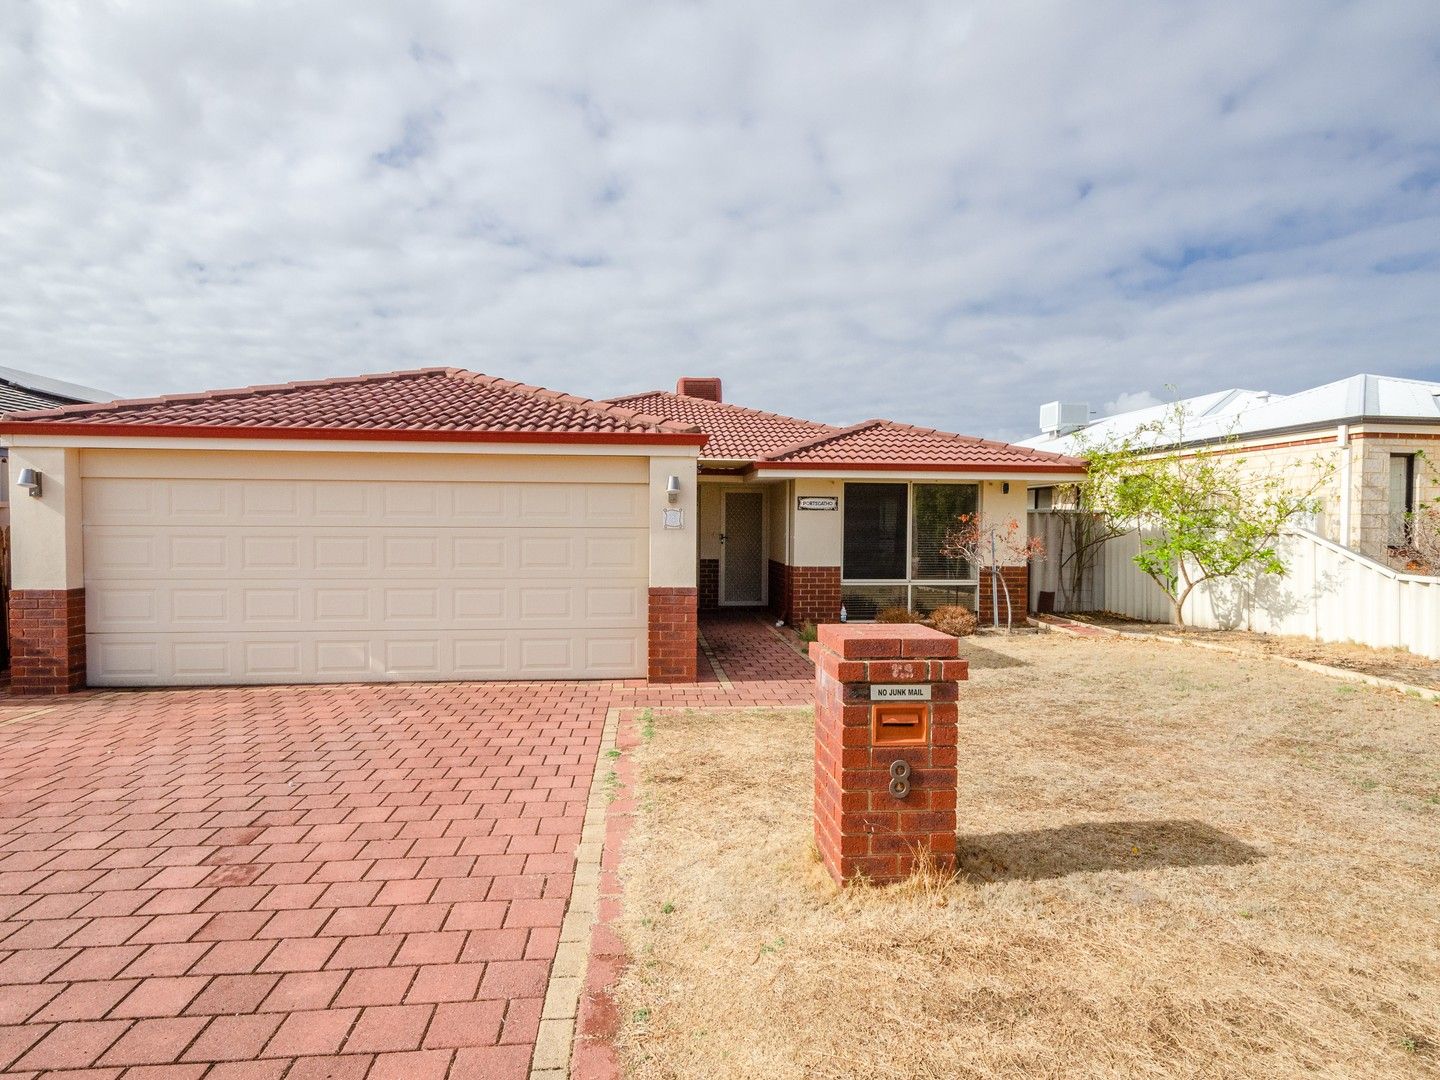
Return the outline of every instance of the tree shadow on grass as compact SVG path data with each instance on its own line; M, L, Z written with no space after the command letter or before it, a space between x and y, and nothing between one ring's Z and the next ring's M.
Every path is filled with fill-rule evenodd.
M1081 873L1116 870L1135 871L1172 867L1247 865L1264 857L1260 850L1206 824L1191 820L1081 822L1058 828L976 835L959 835L957 843L957 867L960 874L982 881L1045 880Z

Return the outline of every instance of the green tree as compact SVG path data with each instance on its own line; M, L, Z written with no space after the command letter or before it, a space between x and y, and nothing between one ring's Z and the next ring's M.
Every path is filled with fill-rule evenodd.
M1327 482L1333 466L1317 461L1312 472L1300 466L1252 467L1231 436L1204 444L1186 445L1186 410L1177 403L1160 420L1123 439L1081 448L1090 471L1078 494L1082 506L1105 519L1111 531L1119 527L1141 529L1140 551L1133 560L1168 596L1176 624L1185 625L1184 604L1200 583L1229 578L1285 574L1286 568L1278 550L1282 530L1296 518L1319 510L1318 490Z

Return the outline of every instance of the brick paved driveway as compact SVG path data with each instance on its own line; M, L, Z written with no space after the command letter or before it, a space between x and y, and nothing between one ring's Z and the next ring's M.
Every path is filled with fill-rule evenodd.
M606 709L644 705L718 705L807 699L806 669L780 650L767 675L765 651L789 649L762 622L727 629L729 647L746 655L745 677L702 685L651 688L642 683L452 684L88 693L65 701L0 698L0 1074L244 1080L332 1078L524 1077L529 1069L549 970L572 885L574 858Z
M471 685L95 693L0 729L0 1067L19 1073L98 1067L103 1077L145 1064L192 1063L172 1072L125 1074L198 1077L445 1076L525 1076L572 877L573 859L608 697L606 684Z

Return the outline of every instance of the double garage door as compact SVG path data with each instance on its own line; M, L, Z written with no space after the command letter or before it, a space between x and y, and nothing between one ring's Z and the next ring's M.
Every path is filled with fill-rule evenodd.
M572 469L554 460L413 458L378 463L371 455L320 455L308 470L296 455L255 455L246 476L219 475L218 455L197 455L179 475L154 475L161 460L115 453L86 463L83 498L89 682L93 685L136 685L634 677L646 669L647 489L637 472L644 462L578 460Z

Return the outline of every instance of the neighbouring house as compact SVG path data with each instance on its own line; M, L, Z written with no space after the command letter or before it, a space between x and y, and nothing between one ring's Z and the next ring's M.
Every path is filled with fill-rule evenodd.
M41 480L41 497L16 501L12 687L23 692L60 692L82 686L647 677L655 681L691 681L696 673L698 609L767 607L791 621L866 618L885 605L987 604L975 570L938 552L943 532L960 511L1023 521L1027 486L1083 473L1083 463L1064 456L878 420L843 428L723 404L718 380L682 379L676 391L594 401L456 369L432 369L13 413L0 420L0 442ZM1025 567L1007 568L1023 607Z
M1054 402L1041 407L1042 435L1021 442L1024 446L1061 454L1081 454L1085 445L1129 437L1163 420L1177 405L1184 411L1184 446L1223 446L1245 456L1248 465L1260 470L1283 470L1299 489L1315 485L1323 508L1311 527L1324 538L1381 561L1405 548L1410 517L1418 506L1440 497L1440 382L1361 374L1289 395L1233 389L1091 420L1085 404ZM1031 510L1051 509L1053 493L1040 486L1031 492Z

